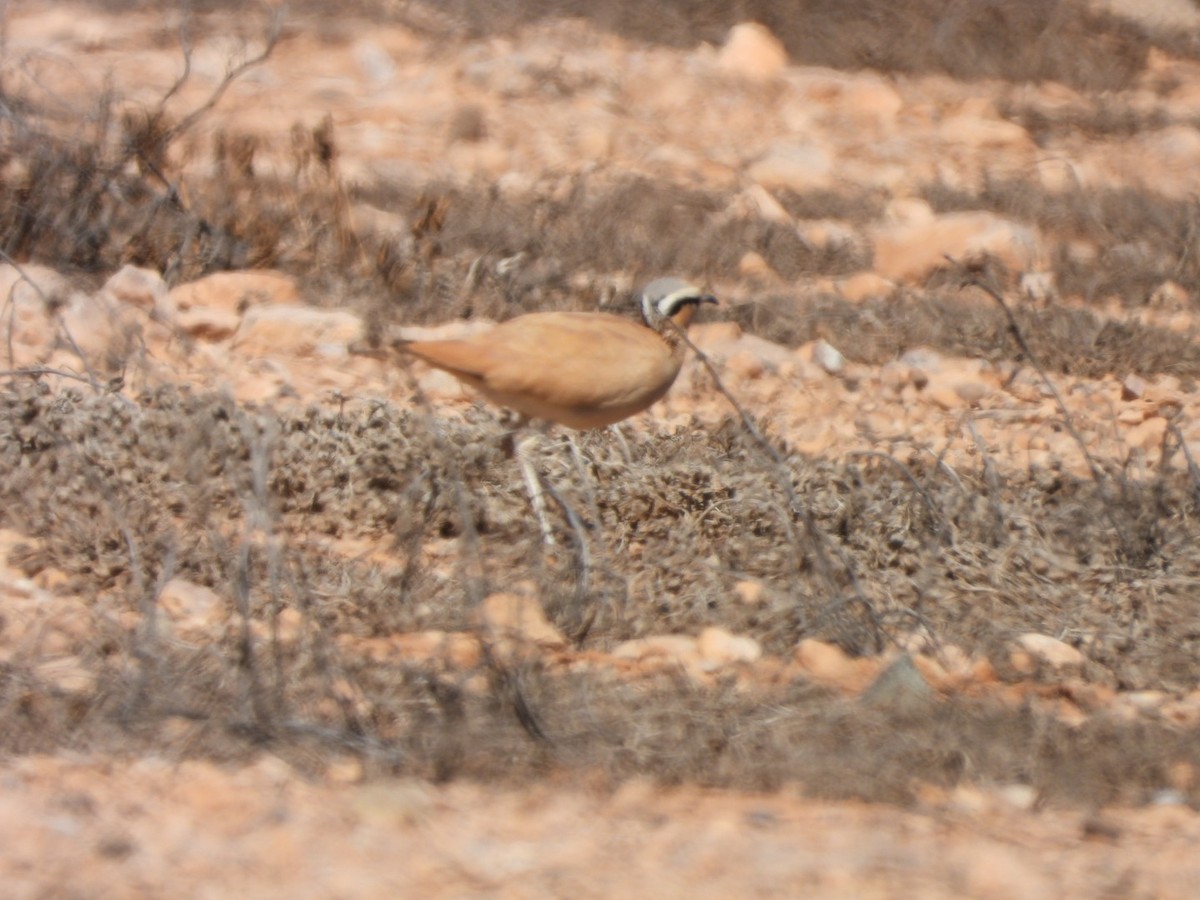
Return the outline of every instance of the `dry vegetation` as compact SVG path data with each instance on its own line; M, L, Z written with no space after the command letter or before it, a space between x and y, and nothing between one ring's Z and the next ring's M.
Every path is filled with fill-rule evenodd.
M919 782L1031 783L1047 801L1087 805L1148 799L1180 760L1200 767L1196 735L1163 722L1093 718L1073 728L1041 709L956 696L928 705L850 700L804 683L750 690L733 683L701 688L680 674L633 682L585 671L563 676L537 663L488 658L483 675L373 660L342 639L414 630L472 628L471 602L519 574L538 585L550 618L587 647L609 647L626 638L721 625L781 654L808 636L868 655L913 632L990 657L1004 677L1007 640L1025 630L1056 634L1087 650L1087 682L1126 689L1184 690L1200 674L1200 481L1193 466L1142 473L1097 466L1091 478L1038 469L1000 471L983 451L975 472L875 455L835 462L776 447L784 468L742 428L637 436L629 465L608 433L583 437L586 479L550 447L542 462L585 527L562 527L563 552L546 554L491 416L452 423L390 408L279 413L171 384L132 399L91 384L53 392L38 379L8 372L0 396L0 523L43 542L18 560L27 574L58 568L94 607L95 631L84 660L98 680L89 697L58 692L38 679L36 655L0 665L0 753L86 748L134 754L150 748L224 760L269 751L316 770L333 754L360 754L369 772L525 780L561 770L748 787L798 783L815 794L907 801ZM564 197L501 198L486 185L344 184L330 127L295 133L295 176L281 181L256 173L254 143L225 134L211 175L167 171L164 150L190 123L121 113L114 97L69 136L52 111L1 89L6 110L0 181L0 249L13 261L47 263L88 283L129 262L159 270L174 284L233 267L279 267L327 297L359 306L380 326L573 302L570 273L669 272L735 279L741 252L754 248L784 277L855 272L869 263L852 252L821 253L772 225L703 224L728 198L643 180L584 182ZM1183 337L1051 303L1016 311L1016 323L950 265L923 288L867 305L783 292L724 312L754 333L792 346L822 336L856 359L878 365L917 345L1062 373L1200 376L1200 351ZM800 62L1019 80L1053 78L1088 89L1121 88L1145 61L1150 39L1116 22L1035 0L993 6L984 21L971 4L806 2L802 29L793 2L737 3L736 17L765 21ZM1138 305L1168 276L1198 294L1195 200L1133 192L1046 194L1015 179L970 196L931 184L926 196L937 209L990 209L1036 224L1062 244L1082 234L1113 250L1085 269L1064 253L1054 270L1063 291ZM565 10L642 40L685 44L721 36L736 16L728 3L526 3L485 21L468 2L405 13L424 29L499 30ZM176 574L236 597L239 618L220 645L195 647L163 635L156 624L156 591ZM367 197L422 224L400 238L355 230L348 202ZM866 220L881 200L875 196L785 196L788 209ZM523 253L538 261L515 278L485 277L468 296L459 290L473 263ZM323 541L393 536L391 561L332 555ZM1131 112L1105 120L1038 120L1039 129L1137 129L1150 125ZM732 584L749 577L771 586L761 607L728 603ZM1030 35L1072 51L1026 53Z

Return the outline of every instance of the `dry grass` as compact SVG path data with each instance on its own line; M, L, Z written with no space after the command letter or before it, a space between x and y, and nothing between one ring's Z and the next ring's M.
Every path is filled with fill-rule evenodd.
M785 655L799 638L820 637L861 655L914 630L991 658L1006 677L1008 639L1025 630L1064 635L1088 651L1088 680L1121 688L1179 690L1197 683L1199 651L1197 485L1185 474L1077 479L1037 469L1001 477L870 457L838 463L780 449L791 491L812 520L807 532L775 465L739 428L641 436L627 465L607 434L584 437L585 483L552 445L540 460L574 509L586 511L591 568L569 553L549 558L530 524L520 475L492 418L441 423L385 407L283 414L169 386L131 400L86 389L53 393L31 378L8 378L0 395L0 522L37 540L16 559L29 575L56 568L95 614L78 654L96 688L66 693L40 679L36 652L0 664L0 753L17 754L68 747L220 758L248 758L265 747L316 771L335 753L360 753L371 772L524 780L556 772L763 788L796 782L815 794L907 802L919 782L1029 782L1049 801L1086 805L1148 799L1174 762L1200 763L1195 735L1159 721L1118 722L1099 715L1072 729L1045 712L954 697L917 712L841 698L802 682L762 692L665 675L638 682L487 661L477 673L373 661L356 639L413 630L470 628L472 597L523 578L537 583L549 615L571 633L595 610L585 646L607 648L627 638L722 625ZM681 272L733 279L741 252L754 248L786 278L851 273L869 264L848 251L821 255L780 227L719 219L729 197L629 179L581 185L567 199L499 198L485 186L370 185L351 198L337 176L336 135L326 128L296 135L296 178L282 184L255 173L253 145L225 135L215 179L200 181L161 168L177 125L152 116L116 122L111 103L69 138L21 97L3 97L20 116L0 162L21 176L0 181L0 229L5 253L98 279L126 261L157 268L175 281L238 265L282 267L331 296L356 298L378 325L571 304L569 273ZM735 17L766 21L800 61L974 77L1053 78L1084 87L1122 87L1139 69L1149 43L1122 25L1030 0L971 15L974 5L857 3L774 4L613 3L602 6L526 2L484 22L476 4L448 4L436 27L500 29L571 10L635 37L687 44L720 37ZM824 336L866 362L881 363L914 346L1028 363L1002 312L941 277L926 290L863 306L781 291L729 312L751 331L790 344ZM1033 221L1062 241L1081 235L1113 248L1137 240L1150 247L1143 263L1055 270L1062 286L1096 298L1115 291L1133 305L1164 276L1197 288L1196 261L1186 253L1194 206L1132 191L1051 197L1015 181L966 197L932 185L927 196L940 209L985 208ZM1200 355L1180 338L1053 305L1017 314L1029 349L1046 370L1091 376L1131 372L1200 376ZM190 647L154 627L157 591L179 575L237 600L236 621L217 641ZM879 213L878 196L784 196L792 213L867 223ZM349 199L376 201L421 224L403 239L356 232L345 212ZM322 539L391 537L395 561L384 564L328 553ZM458 569L437 568L421 550L453 538L471 538ZM489 275L464 293L467 273L521 252L532 262L509 277ZM732 584L752 577L771 586L759 608L731 602ZM283 612L299 614L299 635L280 636Z
M1101 14L1082 1L1053 4L1024 0L992 5L982 10L974 3L913 0L900 4L871 0L848 4L833 0L749 0L733 5L712 0L671 0L648 7L634 0L591 3L580 0L523 0L519 3L481 6L468 0L397 7L372 0L361 0L351 8L369 18L394 17L419 30L476 36L504 33L552 17L584 18L599 28L639 41L690 48L702 42L721 43L732 26L743 21L762 22L778 36L795 62L849 69L872 68L888 72L941 72L960 79L1001 78L1017 82L1055 80L1083 90L1116 90L1128 86L1142 67L1153 43L1134 27ZM1197 49L1183 36L1171 43L1173 52L1193 55ZM320 4L297 3L300 12L320 15Z
M0 432L5 472L1 522L40 540L42 549L20 560L29 574L57 567L97 611L97 627L80 654L99 684L90 696L63 694L38 681L35 656L6 664L0 703L8 754L70 746L127 751L150 745L178 754L240 759L266 746L300 764L318 766L333 753L360 752L374 771L521 780L548 770L581 769L616 780L635 774L753 788L796 782L821 795L904 800L920 782L1028 780L1056 802L1145 798L1169 762L1194 758L1180 734L1165 724L1116 725L1099 716L1082 729L1071 730L1049 715L954 697L920 712L845 700L799 682L785 689L698 688L681 675L630 683L599 674L563 675L536 664L485 663L483 691L469 673L372 660L362 645L344 640L419 629L470 629L471 605L463 582L432 571L411 549L463 531L457 500L465 493L486 590L510 587L514 573L539 581L548 612L568 631L578 627L575 560L543 558L515 463L501 454L501 434L490 420L452 425L441 440L424 417L366 410L279 415L240 409L224 398L163 390L129 405L114 396L56 396L28 384L4 395ZM1034 473L987 484L965 472L952 480L933 466L901 474L884 459L839 465L787 455L797 495L860 579L869 608L852 605L842 573L820 569L768 466L743 436L732 433L648 436L634 443L635 465L624 466L607 435L585 441L598 517L588 530L596 561L586 589L596 615L586 645L603 648L630 637L718 625L753 635L778 654L805 636L835 641L853 652L873 652L879 640L917 630L993 658L1004 674L1007 639L1028 629L1082 636L1090 659L1088 679L1126 688L1175 689L1194 680L1200 628L1189 587L1198 572L1194 485L1182 477L1123 487L1115 501L1094 483ZM145 614L161 581L174 574L244 599L240 622L212 645L188 647L144 627L129 631L116 623ZM318 537L390 535L396 547L392 566L340 557L321 549ZM772 585L765 605L749 607L730 601L732 584L749 576ZM1133 548L1107 526L1107 504L1142 528ZM288 608L301 614L301 636L282 639L271 629ZM584 488L562 469L560 488L578 509L587 509ZM646 548L637 558L616 550L636 540ZM256 487L254 472L265 459L269 479ZM551 448L542 464L552 469L562 456Z

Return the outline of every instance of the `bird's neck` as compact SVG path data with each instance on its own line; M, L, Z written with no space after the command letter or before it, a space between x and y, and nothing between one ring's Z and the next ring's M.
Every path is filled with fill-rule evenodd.
M684 334L694 312L689 308L684 308L670 318L660 316L647 323L661 338L670 349L673 357L682 357L685 350Z
M682 357L685 345L683 335L692 319L695 313L695 308L690 304L682 306L672 317L665 317L647 302L643 307L643 319L646 325L657 333L669 347L673 356Z

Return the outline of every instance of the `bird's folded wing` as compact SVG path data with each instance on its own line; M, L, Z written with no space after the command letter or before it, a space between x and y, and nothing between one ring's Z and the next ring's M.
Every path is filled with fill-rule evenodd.
M678 360L658 335L646 327L616 317L591 314L549 313L522 317L510 329L502 325L489 335L482 378L488 389L507 394L522 394L557 404L575 406L622 406L646 395L659 395L670 384L678 370Z

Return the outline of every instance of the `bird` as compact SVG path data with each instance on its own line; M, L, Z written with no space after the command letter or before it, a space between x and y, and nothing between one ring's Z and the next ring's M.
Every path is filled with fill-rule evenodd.
M457 340L395 340L392 347L433 367L446 371L493 403L518 413L524 426L532 420L582 431L613 425L650 407L667 393L681 369L686 345L684 331L702 304L717 304L717 299L678 277L662 277L649 282L637 293L643 322L599 312L556 311L529 313L503 322L485 332ZM536 431L512 443L546 546L556 542L547 517L542 482L529 458L530 445L539 437ZM578 469L583 470L577 445L568 438Z
M719 302L682 279L666 276L649 282L638 292L643 324L607 313L560 311L530 313L510 319L481 334L459 339L394 342L397 350L451 374L496 405L515 411L526 420L539 420L582 431L607 426L645 410L667 393L680 371L686 349L682 334L701 305Z

